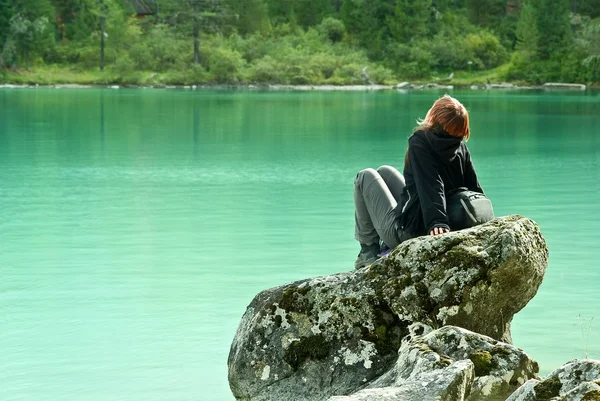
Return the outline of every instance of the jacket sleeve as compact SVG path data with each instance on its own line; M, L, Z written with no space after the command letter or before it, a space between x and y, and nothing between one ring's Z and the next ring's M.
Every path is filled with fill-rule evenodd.
M409 156L409 162L412 168L413 174L423 216L424 225L428 234L435 227L450 228L446 210L446 202L443 181L438 171L438 162L432 154L430 150L422 146L416 141L410 141L408 150Z
M464 178L465 186L470 190L475 192L484 193L478 180L476 172L473 163L472 163L469 150L465 145L466 153L465 161Z

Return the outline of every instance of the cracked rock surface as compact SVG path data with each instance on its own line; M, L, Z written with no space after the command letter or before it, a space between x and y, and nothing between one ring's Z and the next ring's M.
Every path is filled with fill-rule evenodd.
M542 281L548 258L546 243L535 223L524 217L515 215L497 219L480 226L435 237L420 237L402 243L387 256L368 267L334 275L309 279L266 290L258 294L247 308L233 340L228 361L230 387L237 400L306 400L327 400L330 396L351 394L372 384L395 366L402 342L416 321L435 330L447 325L458 326L510 344L510 322L514 314L521 310L534 295ZM467 381L471 369L477 377L477 363L455 361L450 362L457 383Z

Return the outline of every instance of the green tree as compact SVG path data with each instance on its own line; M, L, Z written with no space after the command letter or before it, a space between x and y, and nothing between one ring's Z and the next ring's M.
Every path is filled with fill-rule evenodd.
M387 18L387 23L394 39L399 42L406 43L418 39L427 35L428 31L428 25L431 15L431 10L432 4L431 0L398 0L394 9L394 15Z
M23 61L27 66L30 66L32 59L35 55L40 53L43 48L44 37L48 37L48 21L47 17L40 17L32 21L28 19L18 12L9 20L9 34L4 46L2 54L0 56L3 65L12 65L17 68L19 61Z
M383 58L385 45L389 40L391 35L387 22L390 17L394 15L394 8L392 3L388 0L345 0L342 5L340 13L347 32L360 45L365 48L369 57L374 60L380 60Z
M51 3L47 0L14 0L11 7L5 7L5 17L11 8L13 13L8 22L8 32L4 32L5 40L2 47L1 62L4 65L18 66L20 62L24 62L29 67L35 58L40 56L54 46L52 21L54 21L54 9Z
M98 16L96 11L98 8L98 0L52 0L56 10L56 18L57 32L60 39L79 40L83 40L88 39L91 34L97 29L98 23Z
M600 17L600 0L572 0L572 11L581 14L589 16L593 19L599 17Z
M539 0L539 6L537 13L537 28L539 33L538 44L538 54L542 60L548 60L552 55L557 55L571 43L572 37L572 32L570 22L570 17L569 0Z
M221 30L223 21L230 17L234 16L225 0L160 0L159 5L160 11L157 20L170 26L184 37L189 38L191 37L193 42L193 60L196 65L201 63L200 41L201 33L215 33ZM237 3L241 6L241 2Z
M342 21L332 17L326 17L321 23L318 28L321 33L330 40L334 43L339 42L343 39L345 32L345 27Z
M270 21L275 24L289 22L295 20L294 11L294 2L289 1L275 0L263 0L267 8Z
M320 23L323 18L327 16L332 15L335 11L333 2L330 0L313 0L309 1L298 1L292 2L294 5L294 14L296 17L299 24L304 27L314 26Z
M258 31L268 31L269 27L268 10L266 4L261 0L227 0L228 9L227 16L228 16L227 21L231 26L235 27L240 34L244 35Z
M13 0L13 6L15 13L19 13L26 19L32 21L36 20L37 18L44 17L48 18L49 22L54 23L55 17L55 10L53 4L48 0Z
M585 27L582 33L582 43L587 54L587 57L581 62L587 71L589 80L595 82L600 82L600 22L596 20L594 21L590 21Z
M538 10L535 9L535 5L533 1L527 1L524 5L521 11L517 25L516 32L516 37L517 41L516 45L516 49L523 52L530 57L536 56L538 48L539 34L537 26L537 21L538 17L537 14Z
M9 26L10 20L14 14L14 9L12 5L12 0L0 0L0 50L5 42L8 36L9 32Z
M490 28L495 28L499 26L506 13L505 0L467 0L467 8L469 13L469 17L472 22L477 25Z

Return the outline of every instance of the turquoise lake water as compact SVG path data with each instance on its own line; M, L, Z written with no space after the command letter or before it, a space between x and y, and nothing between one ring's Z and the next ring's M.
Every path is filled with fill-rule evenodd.
M0 401L231 401L226 362L230 344L244 309L258 291L299 279L351 270L359 247L353 237L352 180L359 169L387 164L401 165L410 130L438 96L438 92L323 93L73 89L0 90ZM494 202L496 215L521 214L533 218L540 226L550 248L550 264L537 296L513 320L513 341L540 363L543 375L576 356L600 357L600 93L505 93L453 91L471 112L472 138L468 143L483 187Z

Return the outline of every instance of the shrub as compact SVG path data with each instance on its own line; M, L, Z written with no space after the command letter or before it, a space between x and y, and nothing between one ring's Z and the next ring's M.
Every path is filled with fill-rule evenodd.
M90 69L99 68L100 62L100 51L98 47L87 47L87 46L79 50L79 60L83 68ZM105 50L105 61L107 58L107 53L111 55L111 52Z
M362 68L365 67L361 64L351 63L353 64L346 64L338 67L334 73L334 75L329 81L334 84L362 84L363 82L361 75Z
M261 59L266 56L273 47L273 43L269 40L265 38L258 34L248 36L245 40L241 38L237 37L234 45L234 49L240 52L243 56L246 61L250 63L256 60Z
M464 37L458 36L448 36L450 32L441 32L428 42L422 42L424 49L431 54L435 55L432 67L438 70L447 71L452 71L456 69L466 68L470 59L470 57L466 49Z
M282 66L269 56L267 56L262 59L258 60L250 70L249 80L259 83L279 83L283 82L283 73Z
M323 78L327 79L333 76L338 64L337 60L334 56L327 54L323 53L319 53L312 56L308 61L307 69L310 70L310 75L312 75L316 78Z
M238 81L238 72L245 64L244 60L240 53L227 49L215 49L209 58L209 70L217 82L222 83L232 83Z
M117 59L115 63L111 66L111 70L119 74L128 74L135 70L136 70L136 66L134 62L131 58L127 53L122 53Z
M146 71L165 71L174 68L182 70L194 59L188 42L177 39L173 33L166 25L158 24L147 31L145 35L141 36L136 36L129 51L130 55L135 62L138 69Z
M515 52L512 57L511 61L506 73L502 78L511 81L523 81L537 84L541 84L543 79L541 71L538 64L534 62L529 54L525 52Z
M328 18L323 19L321 23L318 27L318 31L324 36L330 40L334 43L340 42L343 38L345 33L345 27L343 22L337 19L330 17L326 17Z
M379 65L369 68L369 75L371 79L374 83L381 84L390 84L394 82L394 76L391 70Z
M508 54L505 48L500 43L499 39L494 35L492 33L483 31L479 33L466 35L465 46L467 52L476 66L481 69L486 69L493 68L503 63L506 59Z

